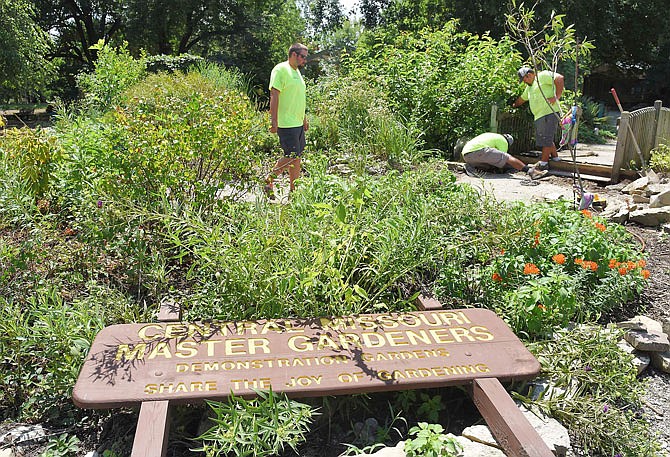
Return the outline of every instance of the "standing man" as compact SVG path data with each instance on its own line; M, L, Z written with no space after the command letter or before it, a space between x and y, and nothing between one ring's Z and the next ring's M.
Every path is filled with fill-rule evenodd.
M561 74L550 71L541 71L536 75L533 69L528 67L522 67L517 72L519 79L527 85L524 91L511 106L518 107L528 101L530 102L530 109L534 116L536 144L542 151L541 160L537 165L537 169L545 171L548 167L548 160L559 161L554 139L560 116L560 108L558 102L564 90L564 78Z
M264 190L269 199L274 199L273 183L274 178L285 171L289 174L290 191L294 190L295 186L294 181L299 177L301 169L301 158L305 145L305 133L309 128L309 124L305 114L306 102L306 87L299 69L305 65L308 52L307 47L299 43L294 43L288 50L288 60L278 64L272 70L269 84L270 94L270 119L271 123L270 132L277 133L284 156L277 161L271 173L267 176Z
M527 173L531 179L538 179L547 174L527 165L507 153L508 149L513 143L513 137L508 134L499 134L490 132L486 132L477 136L466 143L462 151L463 159L466 164L466 173L469 167L483 165L490 165L501 169L506 165L510 166L519 171L523 171Z

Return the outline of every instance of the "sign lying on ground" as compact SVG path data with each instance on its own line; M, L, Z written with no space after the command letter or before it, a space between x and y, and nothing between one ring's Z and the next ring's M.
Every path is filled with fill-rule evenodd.
M96 337L76 383L73 394L75 405L86 408L111 408L158 400L185 402L222 398L231 394L253 397L255 389L283 392L295 397L318 396L467 384L478 378L497 378L503 381L531 379L539 373L541 366L504 322L491 311L479 309L421 311L395 314L375 314L333 318L287 319L229 322L223 321L157 323L116 325L105 328Z

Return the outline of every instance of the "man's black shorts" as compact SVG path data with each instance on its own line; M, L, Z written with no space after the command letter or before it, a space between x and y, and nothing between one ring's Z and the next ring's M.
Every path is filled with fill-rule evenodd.
M279 137L281 147L286 157L301 157L306 144L304 128L302 125L298 127L288 128L278 128L277 133Z

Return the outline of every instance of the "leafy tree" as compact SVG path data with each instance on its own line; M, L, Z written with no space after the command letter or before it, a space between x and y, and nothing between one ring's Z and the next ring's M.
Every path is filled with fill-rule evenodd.
M252 75L255 84L266 84L271 69L277 61L284 60L290 44L298 39L304 28L304 22L295 3L278 0L239 1L219 0L188 0L180 3L162 0L130 0L127 8L125 36L132 51L137 54L141 48L152 54L194 54L232 66L238 67L242 72Z
M53 77L55 66L45 58L51 46L51 42L47 34L36 25L34 18L34 11L32 5L26 0L0 0L0 56L0 100L40 92Z
M38 21L43 30L49 30L56 38L56 47L51 56L63 58L78 65L91 67L97 56L97 50L90 48L102 39L108 42L119 33L123 24L122 9L124 3L120 0L32 0L38 13Z
M339 0L300 0L300 4L306 19L308 30L311 35L316 36L325 33L334 31L342 27L345 19L345 15Z
M486 35L480 37L460 30L457 21L449 21L439 30L423 29L417 32L399 32L387 29L366 32L359 42L356 50L346 62L345 70L360 78L366 78L370 84L379 85L388 96L392 106L401 116L421 127L425 134L426 146L446 151L450 150L460 136L488 130L492 102L501 104L514 93L517 87L515 72L521 60L511 41L507 39L497 41Z

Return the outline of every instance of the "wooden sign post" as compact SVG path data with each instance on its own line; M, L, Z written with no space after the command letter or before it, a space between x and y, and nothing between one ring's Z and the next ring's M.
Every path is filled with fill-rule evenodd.
M170 322L117 325L103 329L95 339L74 389L74 403L83 408L112 408L142 403L141 421L146 404L167 412L167 403L192 403L234 395L252 397L258 389L285 393L293 398L463 385L474 385L474 402L488 413L487 422L494 417L489 411L507 407L495 399L501 395L493 385L498 386L513 405L499 381L527 380L536 377L540 370L539 363L503 321L491 311L480 309L445 310L437 309L404 313L375 314L328 318L239 321ZM133 451L133 457L161 456L163 452L154 438L155 453ZM164 424L152 424L153 428L166 430ZM542 456L550 453L510 454ZM522 450L526 439L522 437L518 446Z

